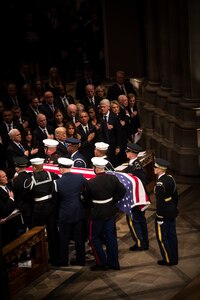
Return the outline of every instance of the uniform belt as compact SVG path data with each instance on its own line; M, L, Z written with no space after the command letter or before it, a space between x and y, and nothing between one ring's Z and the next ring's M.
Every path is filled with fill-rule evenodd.
M173 199L171 198L173 197L167 197L169 198L165 198L165 202L167 202Z
M48 199L52 198L52 197L51 193L50 195L48 195L38 198L34 198L34 201L37 202L43 201Z
M92 200L93 203L102 204L110 202L114 199L112 197L104 200Z

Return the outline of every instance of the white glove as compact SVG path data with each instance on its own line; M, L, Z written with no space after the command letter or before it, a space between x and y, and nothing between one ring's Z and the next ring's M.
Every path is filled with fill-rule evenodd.
M162 221L157 221L157 224L161 225L165 222Z

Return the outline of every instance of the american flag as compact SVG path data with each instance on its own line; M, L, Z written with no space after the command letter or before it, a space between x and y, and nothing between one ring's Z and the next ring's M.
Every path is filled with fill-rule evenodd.
M140 179L137 177L130 174L123 173L119 172L113 172L109 171L106 173L116 175L119 180L125 187L126 189L126 193L124 197L119 201L116 204L119 209L123 212L131 217L132 217L132 211L131 209L136 206L139 206L142 211L146 209L151 203L149 198ZM93 170L94 169L78 168L72 167L71 172L75 174L81 174L88 180L95 177L96 176ZM53 172L59 175L60 175L59 167L51 165L45 164L44 165L44 170L51 172ZM32 171L32 167L31 166L27 168L27 171Z

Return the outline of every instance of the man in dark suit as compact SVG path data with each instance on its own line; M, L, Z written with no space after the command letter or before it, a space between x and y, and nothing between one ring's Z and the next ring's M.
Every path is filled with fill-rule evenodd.
M74 138L69 138L66 140L67 146L67 150L70 156L70 157L73 161L73 166L79 168L86 168L87 166L86 162L84 157L79 150L81 140Z
M6 109L11 110L14 105L20 106L21 110L22 108L22 100L18 95L17 86L16 84L12 82L13 83L9 83L7 87L7 96L3 101L4 104Z
M77 101L78 100L80 100L86 96L85 91L85 87L89 84L91 84L95 86L95 87L101 84L101 82L99 78L93 74L93 72L90 67L86 66L83 73L83 76L77 80L76 85L76 90L75 92Z
M10 130L15 128L19 130L23 137L24 131L23 125L18 122L13 121L13 113L11 110L7 110L7 108L3 113L3 120L0 124L0 136L1 134L3 148L4 158L6 158L6 154L7 148L10 142L10 139L9 134Z
M84 178L82 174L75 174L71 173L71 168L73 164L73 160L65 158L59 158L58 160L60 172L62 176L61 178L55 181L55 189L58 195L58 199L60 200L58 222L60 241L60 260L59 264L62 265L67 266L69 263L69 243L72 237L71 235L73 232L73 238L75 242L76 257L76 261L70 261L71 265L85 265L85 242L83 232L83 221L86 217L86 213L84 208L81 202L81 193L85 188L87 184L87 179Z
M126 81L125 75L124 71L117 71L116 74L116 81L113 85L109 87L107 93L107 97L110 101L113 100L117 100L119 95L127 95L130 93L134 93L136 96L136 92L134 89L133 85L128 81Z
M46 91L44 94L44 102L41 106L40 104L40 112L44 114L45 115L47 119L49 124L52 124L54 119L54 113L56 106L54 100L54 96L53 92L49 91Z
M121 134L119 120L116 114L111 111L110 110L110 101L107 99L103 99L100 103L101 114L100 114L102 126L102 130L103 140L104 142L109 144L108 155L110 161L113 165L115 168L118 164L119 166L118 160L118 156L120 152L121 140Z
M94 107L96 110L98 107L100 102L100 98L99 97L95 95L95 89L94 85L90 84L85 86L85 92L86 96L81 99L80 102L80 103L84 105L85 110L88 111L89 106L90 107Z
M2 246L5 246L16 238L18 234L18 230L22 223L20 214L16 213L14 213L17 208L16 202L15 201L13 192L8 184L8 179L5 172L2 170L0 170L0 224L2 232ZM12 212L13 214L13 218L10 218L6 219Z
M11 129L9 133L10 138L10 142L7 148L7 160L9 173L8 173L10 178L12 178L14 174L15 170L15 158L18 157L24 157L24 158L28 157L29 153L29 151L24 149L25 148L21 145L21 141L22 139L20 131L17 129Z
M36 145L39 150L38 152L38 156L44 158L45 158L45 153L44 149L43 140L48 138L49 139L53 139L54 137L54 128L50 125L47 124L47 119L45 115L41 113L37 115L37 127L33 132L33 137L34 145Z
M57 146L57 151L56 151L59 157L68 157L69 155L68 151L67 150L67 146L66 139L67 137L66 132L66 128L64 127L57 127L55 130L55 138L58 142L59 144Z
M65 118L66 118L67 112L67 108L69 104L74 104L74 98L70 95L67 94L65 86L61 83L58 87L58 95L55 99L55 106L62 111Z
M39 105L40 103L38 97L33 96L31 99L31 101L29 105L29 108L26 110L25 115L27 117L28 121L29 127L31 130L33 132L37 126L37 116L40 112L40 105Z
M92 158L94 154L94 150L95 146L94 145L96 141L96 128L93 124L89 123L89 117L87 112L85 111L84 111L80 113L80 123L81 123L77 128L77 135L78 133L81 137L81 145L80 150L84 157L85 157L88 168L90 165L91 158Z

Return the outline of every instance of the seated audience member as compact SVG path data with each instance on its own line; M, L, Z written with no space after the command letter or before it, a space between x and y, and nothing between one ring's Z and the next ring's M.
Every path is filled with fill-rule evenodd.
M101 111L100 116L102 124L102 131L103 141L109 144L109 159L114 167L118 166L119 165L118 160L118 156L120 152L121 138L121 131L120 126L119 119L116 114L111 111L110 108L110 102L108 99L105 99L101 100L100 105Z
M100 99L100 101L104 99L106 99L107 91L105 86L104 85L100 85L96 87L95 92L96 96Z
M117 97L120 95L126 95L129 93L134 93L136 96L136 93L132 84L128 81L126 81L125 74L125 72L123 71L117 71L116 74L116 82L108 88L107 95L107 99L111 100L115 100L119 98Z
M97 109L91 106L88 107L89 123L93 124L96 128L96 139L98 140L102 140L102 123L100 117L99 118L99 113Z
M2 247L3 247L13 241L18 235L20 226L22 225L22 221L21 216L16 210L17 209L17 205L14 198L14 194L11 188L8 183L8 179L6 173L2 170L0 170L0 219L1 233L2 237L1 239L2 243ZM13 217L8 218L13 212Z
M46 91L44 94L44 100L43 104L41 104L39 108L40 112L44 114L46 117L48 121L48 123L52 125L52 124L54 120L54 113L56 108L55 104L55 100L53 92L49 91Z
M54 119L52 123L52 126L55 128L59 127L63 127L65 126L67 121L66 120L64 117L64 113L60 109L56 108L54 112Z
M91 106L97 108L98 108L100 102L100 98L99 97L95 95L95 89L94 85L90 84L87 84L85 88L85 92L86 96L81 99L80 100L80 104L81 102L84 106L86 111L88 112L88 107Z
M131 131L132 139L134 142L133 137L137 132L141 132L141 124L139 115L138 111L136 98L135 94L131 93L130 93L127 95L128 99L128 107L130 115L131 125Z
M22 139L22 137L20 131L17 129L11 129L9 133L10 138L10 142L7 148L7 159L9 174L9 176L13 177L15 170L15 164L14 159L17 157L28 157L29 155L29 151L24 149L24 148L21 143Z
M40 79L35 79L33 87L33 92L34 96L38 98L40 104L42 104L44 100L44 91L45 93L44 85L43 81Z
M67 150L70 156L70 157L73 161L73 166L79 168L86 168L87 166L86 162L84 157L79 150L80 144L80 140L75 138L67 138L66 143L67 141Z
M72 121L73 121L76 126L78 126L80 124L79 121L79 115L77 110L77 106L74 104L70 104L67 108L67 122Z
M37 127L37 116L40 112L40 105L39 98L35 96L33 96L30 101L29 106L29 107L25 113L26 118L27 116L29 126L32 131Z
M87 165L89 165L94 152L94 144L96 141L96 128L93 124L89 123L89 117L87 112L86 111L80 113L80 123L81 123L77 128L77 132L81 137L81 145L80 150L84 157L85 157Z
M51 91L53 93L54 97L57 97L59 94L58 86L59 87L61 83L62 85L62 80L61 80L59 71L57 67L51 67L49 70L49 77L47 81L45 83L45 91Z
M17 86L16 84L11 82L12 83L8 83L7 88L7 95L5 99L3 101L6 110L12 110L12 107L15 105L20 106L22 109L22 100L19 95L19 90L18 92Z
M34 144L38 147L39 151L38 152L38 156L44 158L45 156L43 144L43 140L46 139L53 139L54 137L54 128L50 125L47 124L47 119L45 115L41 113L37 115L37 126L35 130L33 132L33 140Z
M58 88L58 94L56 98L55 99L56 107L60 109L63 113L66 119L67 108L69 105L70 104L74 104L74 99L71 95L67 94L67 92L64 84L60 83L62 84L59 84L57 90Z
M37 146L34 144L32 132L31 132L30 128L26 128L24 132L24 138L22 142L22 147L23 145L24 149L28 151L28 158L29 160L35 157L37 157L38 151L39 150Z
M57 153L59 157L68 157L67 145L66 140L67 139L66 128L64 127L57 127L55 130L55 138L58 142L57 149Z
M76 89L75 95L76 93L76 99L79 100L80 100L86 96L85 91L85 89L86 85L91 84L96 87L97 86L101 83L99 78L93 74L93 73L92 69L88 66L86 66L83 72L83 73L82 77L77 80L75 89Z
M66 128L66 132L67 138L73 137L79 139L80 141L81 137L80 134L77 133L77 128L74 122L73 121L69 121L68 123L67 121L65 128Z
M21 92L22 96L21 97L21 106L20 104L23 113L25 113L29 107L29 104L33 96L33 93L32 88L30 84L25 84L22 86L22 90Z
M59 157L57 153L57 149L58 141L57 141L53 139L47 139L43 140L43 141L45 149L45 160L44 162L48 164L56 164L58 163L58 159Z
M22 114L22 111L20 107L18 106L13 106L12 110L13 114L13 121L22 125L24 129L28 127L29 125L28 117L24 114Z

